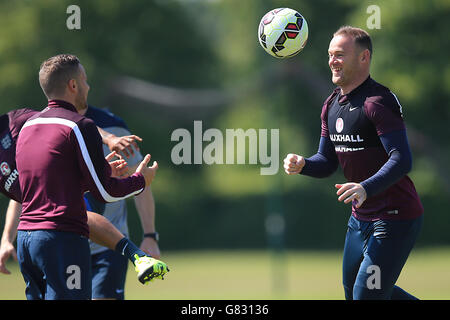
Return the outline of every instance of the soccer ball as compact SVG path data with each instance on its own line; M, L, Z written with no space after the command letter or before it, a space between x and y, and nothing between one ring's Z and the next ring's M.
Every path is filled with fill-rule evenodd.
M306 21L302 15L293 9L287 8L277 8L264 15L259 24L258 37L261 45L267 53L277 58L286 58L291 57L299 53L305 47L308 36L308 26Z

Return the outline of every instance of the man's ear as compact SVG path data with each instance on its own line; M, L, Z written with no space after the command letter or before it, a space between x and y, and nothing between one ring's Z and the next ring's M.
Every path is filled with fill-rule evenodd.
M70 79L67 84L67 88L68 88L70 92L75 92L77 89L77 84L75 79Z
M361 62L371 61L370 60L370 51L367 49L366 49L361 52Z

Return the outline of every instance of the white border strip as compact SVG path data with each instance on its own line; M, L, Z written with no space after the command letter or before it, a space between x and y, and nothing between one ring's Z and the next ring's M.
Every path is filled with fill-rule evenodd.
M99 179L97 175L93 164L85 143L84 139L80 130L76 123L72 121L66 119L58 118L36 118L25 123L21 130L21 131L26 127L33 125L42 124L57 124L64 125L71 128L74 132L76 137L85 163L93 179L98 190L103 198L107 202L113 202L125 199L131 196L133 196L141 192L144 189L139 189L139 190L122 197L115 197L109 194L104 187Z

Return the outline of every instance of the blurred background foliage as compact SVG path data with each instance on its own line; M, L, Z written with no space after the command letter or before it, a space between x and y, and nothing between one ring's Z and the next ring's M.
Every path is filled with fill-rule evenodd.
M287 153L311 155L317 151L320 132L320 112L322 104L333 88L327 63L327 49L333 33L342 25L349 24L367 29L368 6L374 4L380 7L381 29L368 30L373 37L374 53L371 74L374 79L391 88L402 103L414 159L411 176L424 204L426 217L419 245L450 244L450 168L449 128L450 66L448 62L450 1L446 0L340 1L199 0L119 1L18 0L0 2L0 107L2 113L21 107L43 108L47 103L38 83L39 64L47 58L60 53L72 53L78 56L86 68L90 85L89 104L107 108L125 120L133 133L142 137L141 150L159 162L160 169L152 187L156 202L157 228L161 235L161 250L286 247L291 248L342 248L350 208L336 201L334 183L345 181L341 171L326 179L284 175L281 162ZM225 134L226 129L279 129L279 169L276 175L260 176L261 164L174 165L171 159L171 150L177 142L171 140L171 133L178 128L185 128L193 134L194 120L202 120L203 131L215 127ZM265 53L258 43L257 29L261 16L276 7L290 7L302 13L309 24L309 41L303 52L289 60L278 60ZM69 30L66 25L68 5L77 4L81 10L81 30ZM129 217L132 240L138 241L142 235L134 205L129 199ZM7 200L2 196L0 210L6 212Z

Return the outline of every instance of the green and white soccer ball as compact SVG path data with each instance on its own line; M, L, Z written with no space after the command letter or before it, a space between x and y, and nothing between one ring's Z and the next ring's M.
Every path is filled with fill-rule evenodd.
M277 8L264 15L260 22L259 26L258 35L259 41L264 50L271 55L277 58L286 58L294 56L303 50L307 42L308 36L308 26L305 18L298 12L289 8Z

